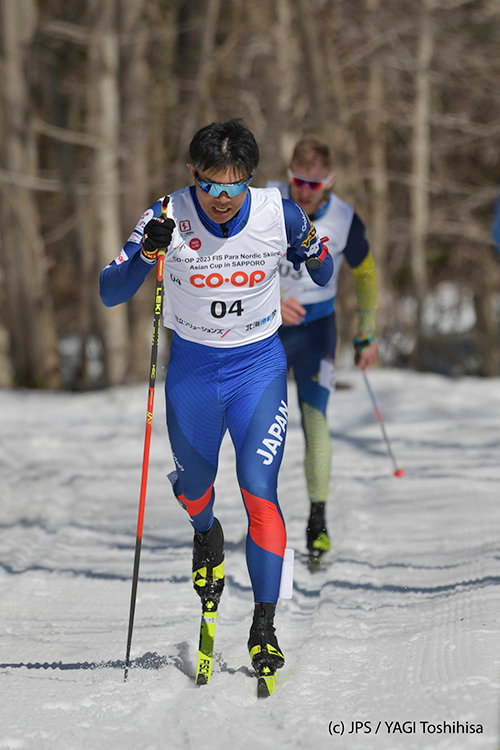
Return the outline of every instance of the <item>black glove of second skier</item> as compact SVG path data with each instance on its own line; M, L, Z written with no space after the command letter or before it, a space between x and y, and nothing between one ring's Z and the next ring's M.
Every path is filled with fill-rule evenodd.
M147 260L152 261L157 260L158 254L158 250L163 248L167 249L170 244L175 226L175 222L170 218L166 219L155 217L145 225L142 246L142 250L143 254Z

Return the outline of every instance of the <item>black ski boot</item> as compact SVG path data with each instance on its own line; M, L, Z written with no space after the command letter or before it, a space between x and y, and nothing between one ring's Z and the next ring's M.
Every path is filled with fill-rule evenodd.
M249 636L248 647L253 666L258 675L267 672L273 673L284 665L284 657L278 643L273 625L276 605L269 603L255 603L254 616Z
M193 545L193 582L194 588L203 602L212 601L215 610L217 607L225 584L224 571L224 538L221 524L215 517L211 528L205 532L195 531Z
M312 502L311 505L310 515L306 531L307 544L307 548L310 554L310 558L314 560L319 560L324 554L330 550L331 544L326 528L325 513L325 502Z

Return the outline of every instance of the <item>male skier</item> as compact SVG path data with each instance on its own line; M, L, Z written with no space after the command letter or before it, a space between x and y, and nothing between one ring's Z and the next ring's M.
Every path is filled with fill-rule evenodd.
M214 514L214 485L221 442L227 427L235 447L237 475L249 523L245 552L256 605L247 648L258 675L273 674L285 662L273 628L286 538L285 526L277 497L277 477L282 457L287 422L286 357L277 332L281 322L279 278L279 261L285 253L296 270L307 261L307 275L315 284L324 285L331 279L333 263L304 212L291 200L283 199L278 189L255 189L249 187L259 160L258 146L250 130L239 119L208 125L196 133L190 145L188 168L195 184L169 195L167 218L162 218L162 199L146 210L117 258L101 274L101 298L108 307L131 299L157 261L158 249L166 248L165 265L164 323L173 333L166 383L166 400L168 433L177 470L173 479L174 493L188 513L194 529L193 582L205 610L208 602L216 611L224 584L223 532Z
M291 198L307 213L323 243L328 249L334 261L334 272L329 282L322 287L313 284L301 265L297 270L285 257L280 264L282 302L281 309L283 323L279 333L286 352L288 367L293 368L306 443L305 469L310 505L310 513L306 531L306 542L312 564L318 562L331 545L326 526L325 505L328 498L332 451L326 416L328 397L335 387L334 359L336 342L334 305L339 271L344 255L352 271L357 299L358 331L354 341L356 365L363 370L375 363L378 355L378 345L375 339L375 311L377 303L376 269L365 235L365 227L351 206L331 192L334 178L328 146L314 138L305 138L295 145L286 183L269 182L268 187L277 186L284 198Z

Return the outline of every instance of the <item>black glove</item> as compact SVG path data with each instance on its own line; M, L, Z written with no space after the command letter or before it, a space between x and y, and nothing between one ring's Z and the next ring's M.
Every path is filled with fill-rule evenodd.
M175 222L170 218L165 219L157 217L153 217L145 226L142 244L142 251L147 260L152 261L157 259L158 253L158 249L167 248L170 244L175 226Z

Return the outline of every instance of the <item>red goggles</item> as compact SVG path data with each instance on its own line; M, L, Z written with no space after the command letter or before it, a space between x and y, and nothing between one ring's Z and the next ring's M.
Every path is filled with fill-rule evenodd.
M298 188L302 188L307 187L312 191L316 191L324 189L333 176L333 173L331 173L322 181L311 180L301 176L294 173L288 168L288 175L290 184Z

